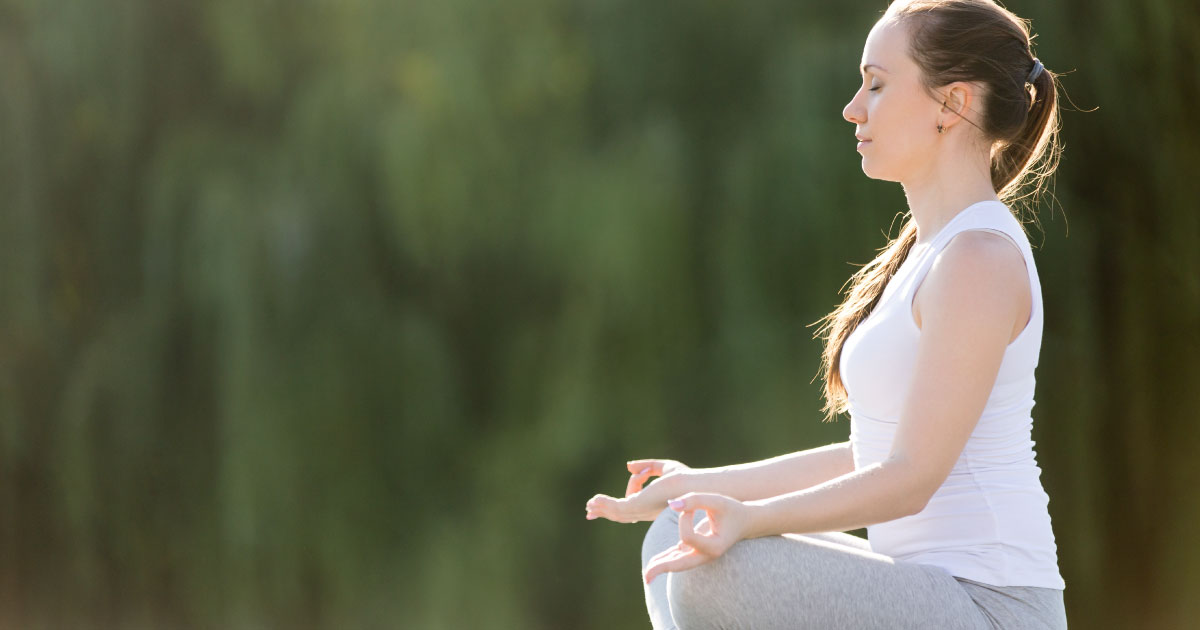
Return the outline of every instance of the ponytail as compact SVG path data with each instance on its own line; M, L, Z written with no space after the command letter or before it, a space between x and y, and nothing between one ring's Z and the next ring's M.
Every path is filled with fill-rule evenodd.
M1011 140L999 144L993 151L991 170L993 187L1004 202L1010 204L1031 195L1035 204L1048 179L1056 169L1061 155L1061 146L1058 141L1060 122L1058 116L1057 89L1057 76L1048 69L1043 69L1025 90L1029 101L1028 112L1018 134ZM1024 195L1018 195L1021 190L1028 190Z

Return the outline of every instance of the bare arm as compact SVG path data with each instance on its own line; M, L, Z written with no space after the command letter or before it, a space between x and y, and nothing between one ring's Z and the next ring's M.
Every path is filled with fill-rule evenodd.
M886 460L812 488L751 503L753 516L746 538L790 532L843 531L922 512L950 473L983 412L1017 322L1027 321L1019 297L1029 286L1023 258L1003 237L980 233L956 236L935 262L925 281L926 302L912 383L900 417L891 451Z
M692 469L674 460L634 460L627 463L631 476L624 499L598 494L586 503L587 519L604 518L618 522L635 522L655 519L671 499L693 492L714 493L742 501L771 498L803 490L843 476L855 470L849 443L843 442L748 463L712 468ZM643 488L644 479L655 474L662 476Z
M842 476L855 470L849 441L782 455L759 461L712 468L691 469L681 474L676 487L679 494L690 492L703 492L720 494L743 501L759 500L791 493L811 487Z

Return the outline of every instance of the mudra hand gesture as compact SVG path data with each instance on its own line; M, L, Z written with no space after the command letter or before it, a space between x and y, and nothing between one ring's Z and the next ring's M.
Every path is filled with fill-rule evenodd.
M743 537L748 520L747 506L738 500L718 494L689 492L680 496L683 482L691 469L675 460L635 460L627 463L631 476L623 500L597 493L587 504L587 516L589 520L601 517L618 522L634 522L654 520L666 505L680 512L680 542L651 558L643 578L648 584L660 573L686 570L717 558ZM696 510L705 510L705 517L698 523L693 523ZM643 488L644 481L657 474L660 478Z
M587 520L602 517L612 521L629 523L643 521L653 521L666 505L667 501L682 493L679 483L685 473L692 470L680 462L673 460L647 459L627 462L627 468L632 474L627 484L625 498L619 499L602 494L597 494L587 502ZM643 489L643 484L652 476L661 477Z
M669 502L669 506L680 513L679 522L680 541L675 545L652 557L648 563L643 580L648 584L660 573L688 570L717 558L745 536L749 517L746 503L720 494L702 493L690 493ZM707 515L697 524L693 525L694 515L697 510L703 510Z

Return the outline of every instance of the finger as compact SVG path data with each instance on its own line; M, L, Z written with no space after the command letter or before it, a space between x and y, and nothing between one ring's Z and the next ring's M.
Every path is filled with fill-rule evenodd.
M642 460L634 460L627 462L627 468L630 473L637 474L648 466L651 468L651 475L656 475L661 474L663 464L660 460L648 459Z
M691 545L689 540L685 538L685 534L694 534L694 525L693 523L694 511L690 510L684 510L680 515L678 520L679 534L679 540L684 543Z
M623 499L618 499L601 494L595 496L588 502L586 507L588 520L602 517L615 522L631 523L635 521L629 517L624 508L626 501Z
M727 506L728 498L717 494L691 492L676 498L668 500L668 506L678 512L702 510L711 518L712 514L722 512Z
M666 560L678 555L695 552L694 548L680 541L668 548L651 557L647 564Z
M706 554L714 556L719 555L716 550L718 546L714 540L716 534L702 533L695 528L689 528L688 531L681 530L680 535L680 541ZM707 528L710 533L715 526L707 522L702 521L701 527Z
M628 497L636 493L641 491L645 479L649 477L649 473L653 470L651 466L647 466L640 471L632 476L628 482L625 496Z
M597 494L591 499L586 504L587 519L590 520L601 517L611 519L613 514L613 499L607 495Z
M712 515L708 515L697 525L692 525L694 512L689 510L683 513L680 518L680 542L692 547L705 554L712 556L720 555L717 551L718 545L714 542L715 532L717 525ZM687 525L683 525L686 519Z
M668 501L668 506L681 514L679 522L681 537L685 530L690 533L695 531L695 526L692 522L694 513L699 510L705 512L704 516L711 519L712 515L715 510L713 506L716 501L710 500L714 495L708 495L701 493L689 493Z
M688 554L695 553L695 550L686 544L677 542L676 544L651 557L647 562L647 568L653 565L659 565L671 561Z
M651 583L655 577L667 572L675 572L687 570L703 564L710 559L693 549L689 552L674 554L648 564L644 578L646 584Z

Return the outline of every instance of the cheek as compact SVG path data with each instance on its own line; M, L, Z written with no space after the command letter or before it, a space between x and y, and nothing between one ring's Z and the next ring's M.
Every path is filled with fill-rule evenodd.
M899 98L889 99L881 95L869 105L868 118L873 141L864 152L863 170L871 178L888 181L901 181L921 151L920 144L919 127L910 105Z
M875 149L890 156L899 157L910 155L920 147L922 139L922 124L913 105L902 98L888 99L881 96L873 105L870 114L870 127L874 136L880 143Z
M870 112L871 127L877 135L884 135L891 137L904 134L907 118L904 100L897 98L890 98L886 95L876 97Z

